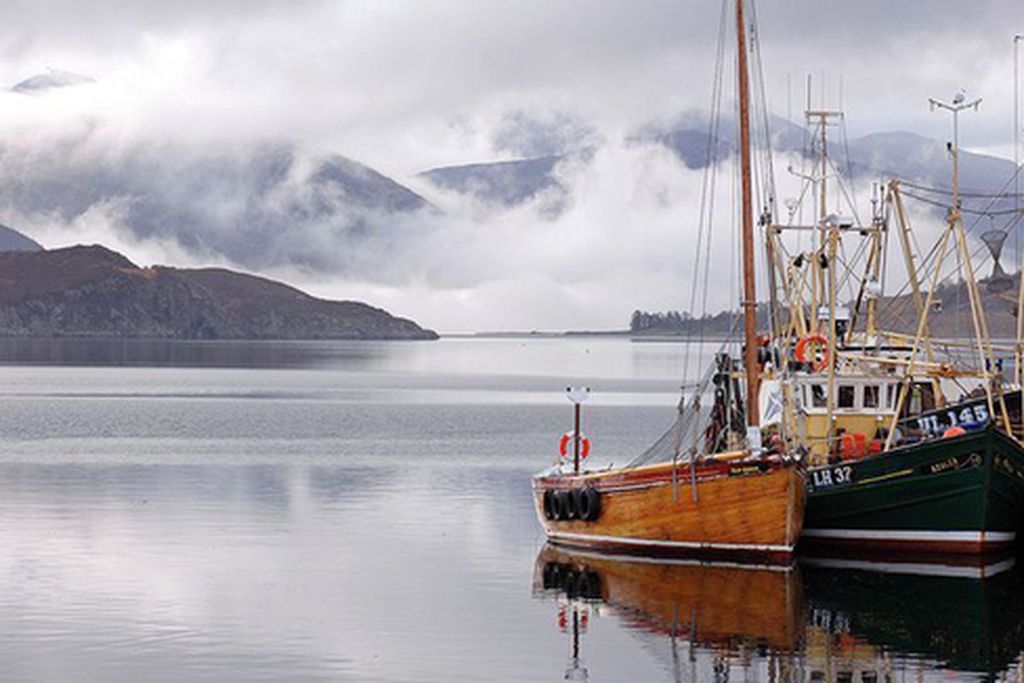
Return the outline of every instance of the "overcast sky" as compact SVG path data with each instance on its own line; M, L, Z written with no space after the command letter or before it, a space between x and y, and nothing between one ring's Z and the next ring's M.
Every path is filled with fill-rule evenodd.
M495 140L495 132L508 112L523 111L542 118L559 115L586 122L598 138L614 142L646 122L708 107L720 3L676 0L429 0L186 1L181 2L35 0L0 4L0 82L13 83L51 67L96 77L91 92L27 104L2 104L0 134L11 139L79 125L102 130L113 149L143 139L195 145L281 138L345 154L415 187L414 174L430 167L510 156ZM633 153L611 147L584 178L576 207L563 222L539 226L526 215L501 218L493 228L514 255L491 265L486 242L439 246L428 268L400 283L271 272L330 296L363 296L443 330L499 326L610 326L625 320L631 307L682 306L685 269L672 260L685 251L687 212L700 178L652 151ZM963 115L962 145L1012 158L1012 36L1024 30L1024 4L1018 0L967 2L961 0L828 2L802 0L759 4L760 35L772 109L797 118L803 107L805 76L812 73L817 106L824 77L826 105L839 106L839 81L851 136L886 130L906 130L941 139L948 135L948 118L927 109L929 95L948 99L961 87L984 100L980 112ZM573 260L572 244L582 248L592 263L611 264L612 256L636 259L613 269L617 283L599 284ZM143 259L185 258L152 245L121 245ZM428 275L447 268L467 273L449 284ZM467 241L457 225L447 228L453 241ZM654 227L637 234L638 219ZM487 315L500 306L506 317Z

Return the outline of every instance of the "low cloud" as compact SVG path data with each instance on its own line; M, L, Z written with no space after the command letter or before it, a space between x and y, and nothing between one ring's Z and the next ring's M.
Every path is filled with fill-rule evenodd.
M419 4L374 0L199 3L166 4L107 0L89 5L49 0L41 3L9 3L0 9L0 20L20 30L0 39L0 78L11 85L50 66L83 74L96 80L31 96L0 92L0 219L51 246L84 241L102 241L142 263L229 265L286 279L328 297L366 299L443 330L622 327L633 308L688 309L702 178L659 145L623 143L644 125L708 106L719 7L657 0L646 4L568 0L503 5L466 0ZM815 64L813 104L838 105L840 73L851 134L908 128L944 140L949 121L927 111L927 99L964 87L985 98L981 112L960 123L964 145L1005 149L1012 104L1008 89L1011 23L1022 18L1018 2L999 0L972 5L943 0L925 11L873 0L854 8L803 2L759 8L769 103L776 114L800 116L807 64ZM581 151L590 154L567 157L554 172L568 199L554 212L545 193L507 210L437 189L416 175L434 166ZM430 205L399 210L355 202L310 181L334 153L365 164L423 195ZM736 301L729 164L718 170L719 203L712 310ZM261 189L259 169L280 174L269 189ZM275 154L289 156L287 168L274 167Z

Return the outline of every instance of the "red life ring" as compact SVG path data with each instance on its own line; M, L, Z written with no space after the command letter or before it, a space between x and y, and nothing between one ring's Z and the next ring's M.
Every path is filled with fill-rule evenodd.
M828 339L823 334L811 334L800 339L797 344L794 353L797 360L802 363L811 363L812 370L816 372L820 372L828 367L831 353L828 343ZM816 349L821 349L821 355L819 359L816 353L809 358L807 353L808 347L813 344Z
M559 444L559 454L564 457L568 455L569 445L573 440L573 433L567 431L561 438ZM580 454L581 458L586 458L590 452L590 440L581 434L581 443Z

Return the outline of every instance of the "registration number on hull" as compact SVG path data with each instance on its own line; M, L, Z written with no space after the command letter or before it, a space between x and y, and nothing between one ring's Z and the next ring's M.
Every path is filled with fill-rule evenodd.
M914 426L925 437L941 435L946 430L954 426L967 425L975 426L988 424L990 417L987 404L983 402L973 404L956 409L940 410L925 414L903 423Z
M853 470L851 466L845 465L828 468L824 468L810 471L811 481L812 487L816 489L852 483L853 479Z

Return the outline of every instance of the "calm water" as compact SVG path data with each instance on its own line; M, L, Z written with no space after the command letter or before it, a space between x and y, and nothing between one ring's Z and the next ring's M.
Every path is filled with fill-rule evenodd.
M184 344L84 342L0 342L0 674L3 680L352 680L356 681L731 680L1019 680L1019 655L1024 646L1024 603L1019 570L1012 557L979 567L870 565L816 558L785 571L744 567L630 561L547 549L530 504L528 477L553 459L558 436L570 426L571 407L561 394L568 383L588 383L595 392L583 416L599 462L623 462L659 435L672 419L684 361L680 345L592 339L449 339L434 343Z

